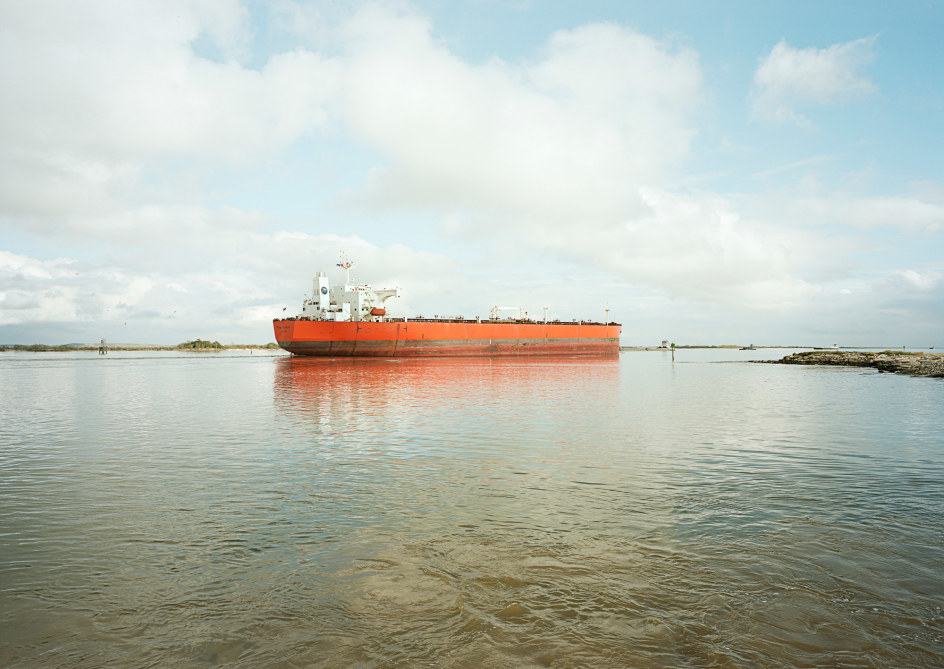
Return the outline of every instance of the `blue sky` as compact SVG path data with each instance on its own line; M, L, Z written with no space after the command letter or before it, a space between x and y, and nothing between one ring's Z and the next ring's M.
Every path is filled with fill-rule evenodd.
M944 73L944 7L940 3L564 2L178 2L28 2L0 4L0 88L0 343L130 342L171 344L199 337L246 344L272 341L271 318L298 309L315 271L333 269L341 250L356 260L356 280L403 291L390 310L397 315L484 315L497 303L562 318L602 319L605 309L624 325L623 343L739 343L801 345L944 346Z

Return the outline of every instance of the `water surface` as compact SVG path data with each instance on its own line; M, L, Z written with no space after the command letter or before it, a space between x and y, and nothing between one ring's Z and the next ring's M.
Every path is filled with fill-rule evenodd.
M461 360L326 360L224 353L0 354L0 665L30 667L171 666L714 667L937 667L944 662L944 382L866 370L752 364L751 357L779 357L788 351L687 351L633 352L609 359Z

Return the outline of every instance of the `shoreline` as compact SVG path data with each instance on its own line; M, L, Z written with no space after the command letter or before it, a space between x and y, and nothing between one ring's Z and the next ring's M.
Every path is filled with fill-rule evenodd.
M880 371L915 376L922 376L934 378L944 378L944 353L904 352L886 350L881 352L851 351L834 351L813 350L788 355L779 360L757 361L769 364L781 364L862 367L874 368Z
M274 343L262 344L236 344L206 347L195 347L179 345L132 345L122 344L112 345L106 344L104 348L108 351L171 351L194 352L216 352L226 350L264 350L279 349L278 345ZM101 345L77 345L73 344L57 345L33 344L34 345L9 344L0 346L0 352L98 352Z

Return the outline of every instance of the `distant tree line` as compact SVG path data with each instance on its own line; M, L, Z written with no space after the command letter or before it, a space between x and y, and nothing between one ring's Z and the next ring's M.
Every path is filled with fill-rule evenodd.
M70 344L64 345L56 345L34 344L28 345L14 344L12 345L0 345L0 350L25 351L33 352L42 351L69 351L76 350L80 348L94 348L92 347L79 347Z
M278 345L274 341L264 345L250 344L240 344L222 345L217 341L197 340L181 343L175 346L146 345L138 346L134 345L120 346L106 345L109 350L131 351L146 350L168 351L173 350L216 349L279 349ZM99 344L70 344L58 345L36 344L0 344L0 351L44 352L87 351L94 351L99 348Z
M225 348L217 341L210 341L199 339L191 341L178 344L177 349L220 349Z

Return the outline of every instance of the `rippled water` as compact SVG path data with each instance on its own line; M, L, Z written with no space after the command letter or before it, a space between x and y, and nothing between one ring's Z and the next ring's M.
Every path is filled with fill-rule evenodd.
M3 666L472 667L939 667L944 658L944 382L862 370L750 364L747 355L779 357L787 351L679 351L675 363L664 353L631 352L614 359L456 360L311 360L240 354L0 354L0 662Z

